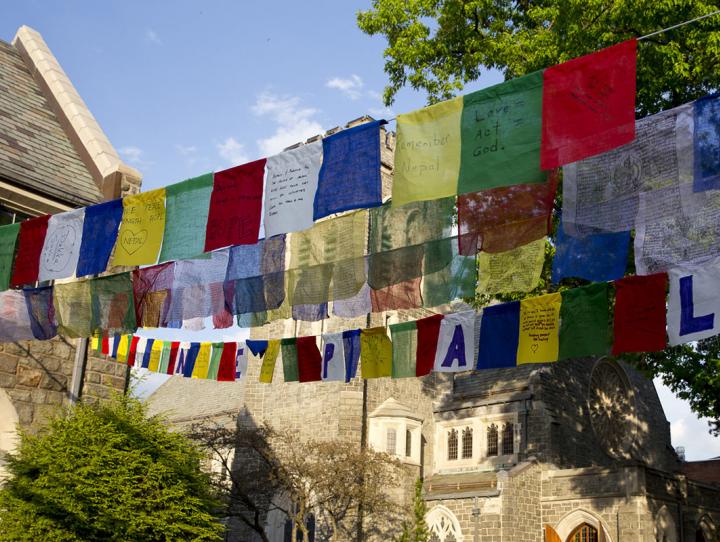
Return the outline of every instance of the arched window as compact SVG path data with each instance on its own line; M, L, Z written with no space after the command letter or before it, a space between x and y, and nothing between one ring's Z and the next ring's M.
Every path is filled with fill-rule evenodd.
M462 459L472 458L473 446L473 432L472 428L468 427L462 430Z
M574 530L568 538L568 542L598 542L598 532L596 528L586 523L583 523Z
M447 454L448 460L458 460L458 431L454 429L450 429L448 433L447 450Z
M514 453L514 424L509 422L504 424L502 434L502 455L510 455Z
M406 428L405 449L405 453L406 457L410 457L412 454L412 434L410 430Z
M397 446L396 429L392 428L388 428L386 432L386 452L391 455L395 455L396 453Z
M430 533L429 542L463 542L463 537L458 520L450 510L443 506L436 506L426 515L425 519Z
M487 456L498 456L498 429L495 424L491 424L487 430Z

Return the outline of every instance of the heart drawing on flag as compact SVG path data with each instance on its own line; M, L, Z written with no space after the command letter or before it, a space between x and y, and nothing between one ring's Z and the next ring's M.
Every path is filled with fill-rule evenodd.
M537 343L534 343L530 345L530 348L533 354L537 353L539 346Z
M128 254L132 255L140 249L146 243L148 236L147 230L142 230L137 233L131 230L125 230L121 238L121 246Z

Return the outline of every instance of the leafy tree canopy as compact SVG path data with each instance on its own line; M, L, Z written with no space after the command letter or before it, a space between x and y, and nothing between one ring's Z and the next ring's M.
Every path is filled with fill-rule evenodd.
M169 431L161 418L147 418L145 407L138 401L124 396L109 402L91 405L80 404L66 414L51 421L48 428L39 435L22 434L17 453L8 457L6 467L11 477L0 490L0 539L7 541L111 541L140 540L149 541L186 540L205 541L222 539L222 526L213 516L215 502L211 496L209 479L199 468L203 453L185 437Z

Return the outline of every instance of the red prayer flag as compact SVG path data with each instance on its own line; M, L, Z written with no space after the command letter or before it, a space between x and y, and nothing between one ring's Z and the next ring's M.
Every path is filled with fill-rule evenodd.
M171 346L168 364L167 370L166 374L170 375L174 374L175 370L175 366L179 349L179 345L180 345L179 341L171 342Z
M217 375L217 381L235 381L236 369L236 354L238 345L234 342L230 343L225 343L222 352Z
M214 181L206 230L205 252L232 245L254 244L258 241L259 229L261 218L264 174L266 159L256 161L235 167L214 174Z
M626 352L643 352L662 351L666 345L666 295L668 280L666 273L660 273L655 275L643 276L632 276L615 281L616 297L614 317L614 341L611 354L616 355Z
M15 258L13 271L10 283L11 287L33 284L37 281L38 277L40 257L43 247L47 230L50 215L40 216L21 222L17 242L18 249Z
M103 336L101 340L101 353L104 355L109 355L110 351L109 344L109 337L107 336Z
M300 382L312 382L321 380L321 373L322 359L314 335L307 337L298 337L296 343L298 362L298 373Z
M439 314L416 321L417 333L417 344L418 346L416 356L416 376L423 376L429 374L433 368L434 364L438 341L440 326L444 316Z
M635 138L636 53L637 41L632 39L591 54L548 68L544 71L542 119L541 168L547 170L605 152L630 142Z
M132 336L128 355L127 364L130 366L134 366L136 357L137 347L140 338L136 336Z
M379 289L371 289L371 300L372 312L383 312L391 310L410 309L422 307L421 282L422 277L418 277Z

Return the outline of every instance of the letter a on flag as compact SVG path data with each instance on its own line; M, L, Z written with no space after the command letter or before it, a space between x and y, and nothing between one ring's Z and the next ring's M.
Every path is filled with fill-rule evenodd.
M441 372L459 372L473 369L476 313L472 311L465 311L460 313L446 315L441 322L437 348L435 358L434 371Z

